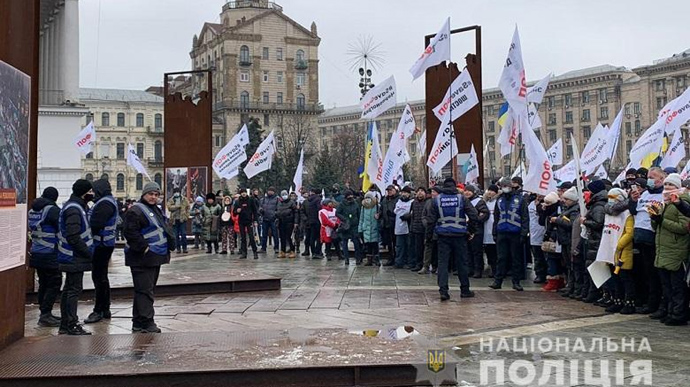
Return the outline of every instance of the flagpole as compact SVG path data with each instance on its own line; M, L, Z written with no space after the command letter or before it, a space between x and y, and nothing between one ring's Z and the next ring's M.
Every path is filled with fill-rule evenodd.
M454 142L456 142L453 119L452 116L452 81L453 83L452 74L451 47L450 42L449 44L448 63L448 69L449 83L448 90L450 90L449 95L449 108L448 112L451 131L451 142L450 146L451 154L451 177L457 181L456 170L455 166L457 158L453 156L453 150Z

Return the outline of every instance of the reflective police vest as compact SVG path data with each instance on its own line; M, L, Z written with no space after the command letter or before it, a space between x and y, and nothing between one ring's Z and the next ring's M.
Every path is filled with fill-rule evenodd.
M509 197L501 196L499 199L497 204L499 208L500 214L497 225L497 231L505 233L520 233L522 229L520 210L522 202L522 194L515 194Z
M465 235L467 232L467 225L466 216L464 210L464 197L460 195L444 194L440 194L435 200L439 213L439 217L436 224L435 232L440 235Z
M87 215L83 208L78 203L70 202L65 206L64 206L60 213L59 221L58 246L58 263L73 263L74 253L72 246L67 241L64 235L66 234L66 227L64 214L67 209L72 208L77 208L80 212L82 219L80 233L80 237L91 251L93 253L93 240L91 230L88 223Z
M164 230L158 218L151 209L142 203L138 202L133 205L148 219L148 225L141 230L144 239L147 241L150 251L157 255L162 255L164 256L168 254L168 245ZM129 252L129 246L125 245L125 253Z
M58 239L57 234L58 230L53 225L44 224L49 212L56 205L47 205L40 211L30 210L28 214L28 225L31 232L31 237L32 241L30 250L32 254L53 254L56 252Z
M115 244L115 233L117 225L118 213L118 204L112 196L105 196L100 198L89 211L89 219L90 219L96 207L105 203L111 204L114 208L114 214L107 220L105 227L96 235L92 235L96 246L100 246L113 247Z

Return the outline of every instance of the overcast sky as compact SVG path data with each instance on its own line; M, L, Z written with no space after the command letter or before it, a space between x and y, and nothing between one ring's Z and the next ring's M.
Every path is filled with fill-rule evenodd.
M424 99L423 77L412 83L408 70L424 48L423 35L436 33L447 16L451 16L451 29L476 24L482 26L483 44L483 88L496 87L515 25L519 27L528 80L536 80L551 72L557 75L572 70L606 64L636 67L690 48L690 26L687 21L686 0L466 0L280 0L284 13L307 28L315 21L322 41L319 49L320 99L326 108L356 104L359 98L359 76L349 69L347 48L361 36L371 36L379 45L386 63L373 77L375 83L392 75L396 78L399 100ZM204 22L220 22L219 15L225 0L80 0L81 87L144 89L151 85L162 85L163 72L190 69L189 53L193 35L199 33ZM473 34L453 35L452 61L464 63L465 53L474 51Z

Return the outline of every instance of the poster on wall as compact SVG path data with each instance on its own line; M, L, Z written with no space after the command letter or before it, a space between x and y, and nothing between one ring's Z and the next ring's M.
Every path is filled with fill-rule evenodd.
M197 196L201 196L203 199L208 191L207 181L208 171L207 167L190 167L188 171L187 196L189 203L193 203Z
M31 92L31 80L29 76L0 60L0 236L0 272L25 264L26 258L27 228L27 201L29 134L29 127Z
M188 168L184 167L173 167L171 168L166 168L166 178L165 197L166 199L172 197L173 192L177 189L183 194L187 192L188 182Z

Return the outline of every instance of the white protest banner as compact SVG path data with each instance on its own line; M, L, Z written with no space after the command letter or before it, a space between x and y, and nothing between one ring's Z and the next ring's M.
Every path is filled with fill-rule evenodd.
M397 128L397 132L403 132L406 139L410 137L415 133L416 129L416 121L411 108L409 104L407 104L403 112Z
M611 271L610 266L608 263L601 261L595 261L587 267L591 280L598 289L611 277ZM583 232L586 227L582 227Z
M556 180L561 181L566 181L571 182L578 177L576 165L574 160L572 160L559 169L554 171L554 176Z
M580 206L580 216L585 217L587 210L585 203L583 194L584 190L584 185L582 177L582 172L579 155L579 150L575 139L574 134L571 133L571 144L574 158L576 174L576 185L578 193L578 202ZM584 238L586 232L586 228L582 227L581 234Z
M438 33L431 39L429 44L421 55L410 69L409 71L413 77L413 81L425 73L426 69L445 61L450 61L450 17L448 17Z
M604 228L602 233L601 240L596 257L596 261L601 261L606 262L612 265L615 265L615 254L618 242L623 233L626 220L630 214L628 210L626 210L616 215L610 214L606 214L604 220Z
M684 180L690 178L690 161L687 161L683 169L680 173L681 179Z
M96 139L96 133L93 124L92 120L88 125L81 130L74 140L74 144L83 154L87 154L92 152Z
M661 168L672 167L677 167L678 165L686 156L684 139L682 133L680 126L675 129L672 141L666 153L661 161L660 166Z
M436 174L458 154L458 147L456 141L452 124L449 121L450 115L444 115L436 137L427 160L427 166Z
M522 58L520 39L517 26L516 26L508 54L499 83L499 87L510 106L518 115L526 115L527 111L527 101L526 97L527 91L525 75L525 70Z
M390 185L395 178L397 172L407 160L406 144L405 133L399 129L392 136L383 162L382 177L384 185L386 186Z
M396 88L394 76L391 76L367 92L362 98L360 105L362 112L361 119L374 119L392 107L394 107L397 102Z
M479 103L479 100L469 72L467 69L460 73L452 83L440 104L433 109L434 115L441 121L444 114L451 114L451 119L453 122Z
M240 166L247 158L242 132L246 130L246 124L242 130L235 135L228 144L225 145L218 153L215 157L212 166L214 171L220 178L231 179L238 175Z
M530 126L533 130L537 130L538 128L542 127L542 122L539 115L535 105L531 102L528 107L528 119Z
M608 179L608 174L606 170L603 165L600 165L594 173L594 176L597 176L602 179Z
M664 128L663 121L659 120L645 131L639 139L635 143L629 154L630 163L636 166L641 166L644 159L651 155L660 153L664 138Z
M617 115L614 120L611 126L607 132L607 144L608 152L607 150L608 157L612 162L615 158L615 154L619 141L620 135L620 131L622 124L623 115L624 109L622 108Z
M547 76L539 81L533 86L527 89L527 99L528 103L541 104L542 101L548 87L552 74L548 74Z
M378 130L376 123L372 122L372 145L368 160L366 173L368 174L370 181L378 186L381 192L385 192L386 186L383 181L383 160L382 153L379 141Z
M580 163L581 171L586 175L593 173L599 165L600 165L609 157L608 135L607 130L599 123L597 126L593 135L588 142L580 158Z
M135 149L132 144L128 144L127 164L134 168L136 171L147 177L150 181L151 179L137 154L136 153Z
M563 153L562 138L559 138L556 143L555 143L547 150L547 155L552 166L561 165L563 161Z
M239 143L243 146L245 146L249 144L249 136L248 129L246 124L244 124L242 128L237 134Z
M299 192L302 187L303 179L303 174L304 152L304 148L302 148L300 154L299 162L298 163L295 174L293 178L293 182L295 187L295 192ZM301 197L301 195L298 196Z
M424 130L420 135L417 145L418 154L423 158L426 152L426 131Z
M473 143L471 146L470 155L466 165L467 167L465 173L465 183L468 184L472 183L476 183L479 176L479 167L477 157Z
M682 125L690 120L690 88L687 88L681 95L672 101L672 103L667 104L668 110L663 109L660 113L660 119L663 118L663 122L665 129L665 133L669 134L673 132Z
M272 131L258 147L255 153L250 158L244 168L244 172L247 178L250 179L259 173L267 170L271 168L273 154L275 153L274 138L274 132Z
M520 163L511 176L511 178L519 176L520 177L521 177L527 173L527 169L523 162L520 162Z
M546 151L534 132L529 126L526 116L520 120L522 140L524 145L526 157L529 162L529 166L527 174L523 179L523 186L526 191L544 195L555 191L557 187L553 175L552 166L548 158Z
M518 136L518 130L516 122L514 118L514 111L510 108L509 108L507 117L504 125L496 141L500 146L500 152L501 156L505 156L511 154L516 144Z

